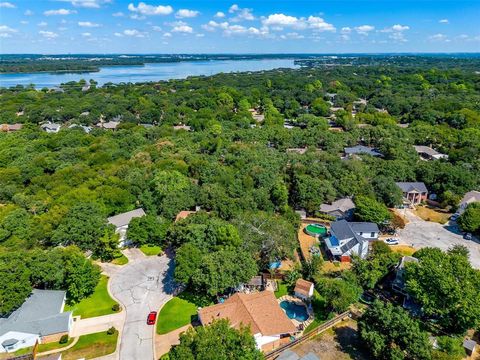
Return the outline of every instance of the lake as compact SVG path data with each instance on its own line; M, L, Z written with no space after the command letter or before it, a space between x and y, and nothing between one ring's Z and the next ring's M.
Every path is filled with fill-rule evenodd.
M92 79L98 82L99 86L109 82L113 83L146 82L175 79L183 79L189 76L210 75L222 73L270 70L278 68L297 68L293 59L258 59L253 60L219 60L166 63L149 63L142 66L104 66L97 72L69 73L22 73L0 74L0 87L9 87L19 85L24 85L35 84L36 89L46 87L51 88L70 81L78 81L82 79L88 80Z

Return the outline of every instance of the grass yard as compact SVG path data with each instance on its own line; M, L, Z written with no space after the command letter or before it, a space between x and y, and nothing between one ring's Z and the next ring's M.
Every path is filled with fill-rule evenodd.
M445 212L441 211L425 206L418 206L414 211L415 214L421 218L426 221L436 222L441 224L445 224L449 219L451 215L450 213Z
M141 247L140 245L140 250L147 256L156 256L163 252L160 246L150 245L142 245Z
M119 265L124 265L128 263L128 259L125 255L121 254L121 255L115 258L111 261L112 264Z
M73 316L81 316L82 319L87 318L105 315L115 313L112 309L113 305L118 304L110 296L107 289L109 277L102 275L100 280L93 294L87 298L83 299L78 303L71 306L66 306L64 311L73 311Z
M91 359L110 354L116 351L118 336L118 331L114 331L116 332L110 336L107 332L102 332L81 336L76 344L71 348L62 353L62 360L74 360L83 358L86 359Z
M157 334L165 334L191 323L192 318L196 317L197 311L197 306L193 303L186 300L178 297L174 297L163 306L158 316L157 323L157 329L156 327Z
M395 252L402 254L404 256L410 256L418 250L408 245L393 245L395 246L390 246L390 249Z
M335 261L337 262L329 261L325 261L323 264L322 268L322 272L327 273L342 271L347 270L351 268L352 264L348 262L341 262Z
M288 294L288 290L286 285L282 282L281 281L277 281L277 284L278 288L276 292L275 290L275 296L277 299L283 296Z
M59 349L69 346L74 340L74 338L69 338L68 342L61 344L58 342L53 342L49 343L41 344L38 345L38 353ZM17 356L25 355L30 353L33 351L33 347L27 347L29 348L24 348L16 351L14 354Z

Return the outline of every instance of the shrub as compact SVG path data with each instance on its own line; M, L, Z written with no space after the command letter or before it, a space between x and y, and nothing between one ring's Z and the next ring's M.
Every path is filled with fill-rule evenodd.
M116 312L120 311L120 305L117 303L112 306L112 311Z
M68 342L69 340L69 336L67 334L63 334L65 335L62 335L59 341L60 344L64 344Z
M112 326L113 327L111 327L107 330L107 334L109 335L113 335L116 331L116 328Z

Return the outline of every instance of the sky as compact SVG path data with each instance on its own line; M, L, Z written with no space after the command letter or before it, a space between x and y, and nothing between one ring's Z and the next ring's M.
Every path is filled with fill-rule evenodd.
M204 0L191 1L173 0L147 0L141 1L121 0L0 0L0 53L78 54L83 53L156 53L360 53L405 52L480 52L480 0L266 0L244 1Z

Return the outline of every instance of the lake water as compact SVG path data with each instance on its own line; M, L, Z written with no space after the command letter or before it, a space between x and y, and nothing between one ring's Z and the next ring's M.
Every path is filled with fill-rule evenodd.
M9 87L19 85L25 85L34 84L36 88L41 88L46 87L51 88L70 81L78 81L82 79L88 80L92 79L98 82L100 86L109 82L113 83L132 82L132 83L176 79L183 79L189 76L210 75L221 73L270 70L278 68L297 68L293 59L262 59L258 60L223 60L200 61L168 63L150 63L143 66L104 66L97 72L73 73L24 73L0 74L0 87Z

